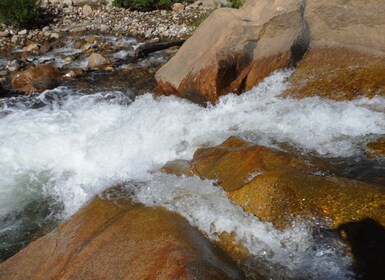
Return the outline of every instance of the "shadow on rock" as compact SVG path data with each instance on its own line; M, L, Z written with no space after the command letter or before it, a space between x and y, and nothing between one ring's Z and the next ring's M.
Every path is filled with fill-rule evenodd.
M352 222L341 225L338 229L342 235L350 245L355 262L354 265L359 279L384 279L385 271L385 228L374 220L369 218L358 222Z

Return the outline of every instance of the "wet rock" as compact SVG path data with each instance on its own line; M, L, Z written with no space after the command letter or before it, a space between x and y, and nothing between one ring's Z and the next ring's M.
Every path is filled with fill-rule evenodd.
M280 228L285 228L298 219L310 220L315 217L324 222L335 229L344 224L370 218L385 227L385 188L344 178L322 175L314 164L300 158L269 148L251 144L236 137L231 137L219 146L198 149L195 154L190 166L186 162L179 166L172 162L165 166L164 170L171 173L189 175L193 173L198 175L202 178L213 179L228 192L228 197L235 203L241 206L244 210L253 214L263 221L268 221Z
M149 208L139 205L135 205L127 200L117 198L112 201L97 197L74 216L51 233L31 244L24 250L6 261L0 265L0 279L110 279L112 275L115 279L244 279L243 275L225 253L208 242L203 235L190 225L185 219L178 215L160 208ZM105 195L112 199L116 195L116 191L111 190Z
M59 71L54 67L50 65L42 65L38 66L32 66L25 70L17 73L12 76L12 81L11 83L14 90L22 92L28 95L35 93L40 93L48 89L52 89L59 85L59 81L61 76Z
M317 95L338 100L349 100L358 96L385 95L384 73L385 69L385 36L378 36L385 26L385 4L379 0L349 2L338 5L327 0L289 1L266 1L248 0L239 10L219 9L210 15L174 57L156 73L158 94L171 94L183 97L204 105L207 101L215 103L219 97L230 92L240 93L251 88L275 70L293 66L297 68L291 80L293 88L286 93L287 96L302 97Z
M83 70L81 69L73 69L69 71L64 75L64 78L71 79L73 79L79 77L83 75Z
M385 158L385 138L381 138L373 142L368 143L367 145L367 149L365 153L369 158L381 158L379 157Z
M110 62L109 60L100 54L96 53L92 53L89 57L88 60L87 69L95 69L100 68L104 66L107 66Z
M306 160L300 159L286 153L266 147L251 144L237 137L230 137L219 146L199 149L195 152L192 162L194 172L204 178L217 180L220 185L227 191L233 191L247 184L261 174L270 170L293 170L307 172L318 172L320 168Z

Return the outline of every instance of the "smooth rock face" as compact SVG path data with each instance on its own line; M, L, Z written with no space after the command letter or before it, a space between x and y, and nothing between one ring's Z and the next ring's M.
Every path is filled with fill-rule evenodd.
M22 92L26 94L40 93L48 89L52 89L58 86L61 76L59 71L54 67L50 65L41 65L39 66L33 66L21 72L16 73L12 78L12 86L14 90Z
M238 93L249 89L275 70L291 66L297 60L302 56L301 49L306 50L309 38L305 38L306 25L302 20L303 8L303 1L266 1L249 0L245 5L238 10L225 8L216 10L204 21L191 38L187 41L173 58L155 74L158 83L157 94L172 94L187 98L197 103L214 102L222 95L232 92Z
M201 233L189 225L187 221L177 214L169 212L161 208L149 208L139 205L135 205L126 200L119 199L114 201L96 198L68 221L64 223L51 233L31 244L27 248L0 265L0 279L244 279L243 274L238 270L233 262L220 250L206 240ZM111 190L107 197L114 196L115 191Z
M299 97L313 95L319 95L336 99L350 99L360 95L371 96L384 93L385 47L385 36L381 36L385 27L385 2L378 0L337 1L319 0L267 1L249 0L239 10L229 9L219 9L210 15L170 61L157 72L157 93L167 95L172 94L189 99L197 103L216 102L219 97L230 92L239 93L252 87L275 70L298 65L297 69L292 78L293 90L288 91L287 95Z

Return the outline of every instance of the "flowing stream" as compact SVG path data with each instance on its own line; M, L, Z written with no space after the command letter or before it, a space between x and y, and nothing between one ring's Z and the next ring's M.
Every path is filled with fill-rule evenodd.
M276 147L281 143L287 143L306 153L314 153L324 157L356 159L361 158L363 145L369 140L385 134L385 99L377 98L370 100L364 98L349 102L336 102L315 97L301 100L283 99L280 94L286 87L291 71L287 70L275 73L254 89L240 96L230 95L223 97L217 105L204 108L174 97L154 98L150 93L134 98L127 91L101 92L90 95L85 95L73 88L63 87L48 91L36 98L16 97L0 100L0 250L4 255L16 241L14 237L19 230L23 236L25 229L42 227L48 221L58 221L71 216L90 199L109 187L123 183L135 199L147 205L160 205L180 213L209 237L215 239L220 231L234 232L256 258L264 260L268 267L283 266L283 273L274 276L311 279L348 279L352 277L350 256L346 254L344 246L333 237L314 234L312 224L299 223L295 227L279 233L271 224L261 222L230 202L222 190L215 186L215 182L203 181L196 177L186 178L163 174L158 171L166 162L175 159L191 159L195 150L202 146L219 144L231 135L237 135L255 143ZM383 173L385 163L375 161L375 169Z

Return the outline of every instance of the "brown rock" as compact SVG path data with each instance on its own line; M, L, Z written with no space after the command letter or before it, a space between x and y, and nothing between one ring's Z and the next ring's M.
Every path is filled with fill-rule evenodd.
M40 93L48 89L54 88L58 85L61 76L59 71L54 67L50 65L41 65L39 66L33 66L21 72L19 72L12 76L12 86L14 90L22 92L26 94Z
M255 177L269 170L294 170L306 172L316 172L318 167L309 163L306 161L292 156L283 152L269 148L257 145L253 145L237 137L230 137L225 142L218 146L214 147L198 149L195 153L192 162L194 172L204 178L219 180L218 183L227 191L233 191L249 183Z
M371 158L384 157L385 157L385 138L381 138L373 142L368 143L367 145L367 149L366 153L367 157Z
M253 214L263 221L268 221L280 228L288 226L298 218L309 219L317 217L335 229L347 223L356 222L369 218L385 227L385 188L343 178L314 175L313 171L324 170L328 166L316 160L305 159L269 148L251 144L236 137L231 137L220 145L215 147L198 149L194 155L191 170L185 162L181 168L172 162L165 167L165 171L187 175L193 172L204 178L217 180L219 185L227 191L230 199L235 203L241 206L244 210Z
M201 25L190 39L185 43L174 57L155 74L158 83L157 94L174 94L191 100L197 103L214 102L221 96L231 92L239 93L249 89L273 71L290 66L303 55L309 42L307 35L306 25L302 19L303 6L301 1L265 1L249 0L239 9L219 9L213 12Z
M216 102L219 96L232 92L239 93L252 87L275 70L298 65L291 81L293 86L285 95L297 97L318 95L339 100L351 99L357 96L373 96L377 94L384 95L385 85L384 75L385 67L385 36L381 36L385 27L385 3L379 0L337 1L320 0L294 1L266 1L249 0L238 10L220 9L211 14L173 58L157 72L157 94L172 94L189 99L197 103ZM308 53L302 61L302 56Z
M275 170L263 174L254 178L250 183L237 190L228 193L230 199L235 203L240 205L247 211L254 214L263 221L270 221L280 228L290 225L293 220L298 216L302 219L316 217L328 223L331 227L336 228L348 222L357 222L369 218L375 220L385 227L385 190L382 188L352 180L326 176L318 176L294 172Z
M110 62L109 60L100 54L96 53L92 53L89 57L88 60L87 69L95 69L100 68L104 66L107 66Z
M93 11L90 5L87 4L82 7L82 12L85 17L89 16L93 14Z
M51 233L33 243L23 251L9 259L0 265L0 279L138 279L244 279L243 275L223 252L208 242L201 233L189 225L187 221L177 214L169 212L161 208L148 208L125 201L112 201L96 198L68 221L64 223Z

